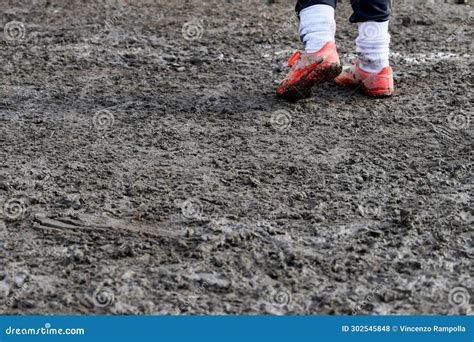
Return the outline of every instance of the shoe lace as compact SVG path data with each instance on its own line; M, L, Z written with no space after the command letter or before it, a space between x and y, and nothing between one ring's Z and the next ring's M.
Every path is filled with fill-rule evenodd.
M301 55L301 51L296 51L290 58L288 61L288 66L290 67L299 59Z

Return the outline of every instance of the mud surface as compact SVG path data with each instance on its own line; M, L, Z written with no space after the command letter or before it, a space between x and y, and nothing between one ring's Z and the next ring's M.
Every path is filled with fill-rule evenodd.
M1 241L0 307L5 314L458 314L472 313L472 206L472 11L469 5L422 4L418 1L396 1L392 23L393 51L391 61L396 73L396 96L377 101L329 82L315 90L312 98L293 105L276 99L273 89L286 70L284 66L293 49L300 48L292 2L271 4L255 0L225 3L221 1L98 1L34 0L2 4L1 26L9 25L0 38ZM338 47L345 63L351 61L357 29L347 22L351 7L344 0L338 9Z

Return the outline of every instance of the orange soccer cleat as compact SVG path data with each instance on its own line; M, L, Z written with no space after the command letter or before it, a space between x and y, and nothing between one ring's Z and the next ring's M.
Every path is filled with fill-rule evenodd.
M315 85L333 79L341 73L342 69L335 43L330 41L325 44L323 48L314 53L301 52L299 51L292 56L288 62L288 64L291 68L288 74L276 90L278 96L290 101L295 101L311 96L311 88Z
M360 68L358 59L356 59L352 66L345 68L339 76L335 78L335 82L339 85L344 87L351 86L359 87L366 94L373 97L382 97L391 96L394 91L393 71L391 67L387 66L377 73L370 73L365 71Z

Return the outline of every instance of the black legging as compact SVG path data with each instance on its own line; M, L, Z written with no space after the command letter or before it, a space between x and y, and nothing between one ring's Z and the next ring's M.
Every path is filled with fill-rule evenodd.
M354 12L350 19L351 22L360 22L373 21L382 22L388 20L391 12L390 0L349 0L351 1ZM303 9L310 6L314 5L321 4L329 5L336 8L337 0L298 0L296 7L297 14Z

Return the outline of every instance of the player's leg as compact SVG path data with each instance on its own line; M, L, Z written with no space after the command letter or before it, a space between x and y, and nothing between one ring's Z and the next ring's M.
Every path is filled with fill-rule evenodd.
M351 23L358 23L371 21L380 22L384 22L389 20L391 12L391 0L352 0L351 2L354 12L350 19Z
M374 96L387 96L393 94L393 72L389 65L389 47L390 43L389 24L389 19L391 11L390 4L390 0L358 0L352 2L354 13L349 20L358 25L359 34L356 41L356 50L358 57L352 66L347 68L336 78L336 82L342 86L353 85L361 86L362 90L369 95Z
M299 29L299 33L306 52L311 53L318 52L327 42L335 42L335 35L336 27L335 16L336 0L319 0L317 1L299 0L296 6L296 10L300 19Z
M312 87L317 84L329 80L334 79L342 70L334 41L336 27L335 18L335 14L336 0L299 0L296 5L296 9L300 19L300 23L299 30L302 42L304 43L304 51L295 53L288 63L291 68L289 73L277 89L277 95L288 100L295 101L302 98L310 96Z

